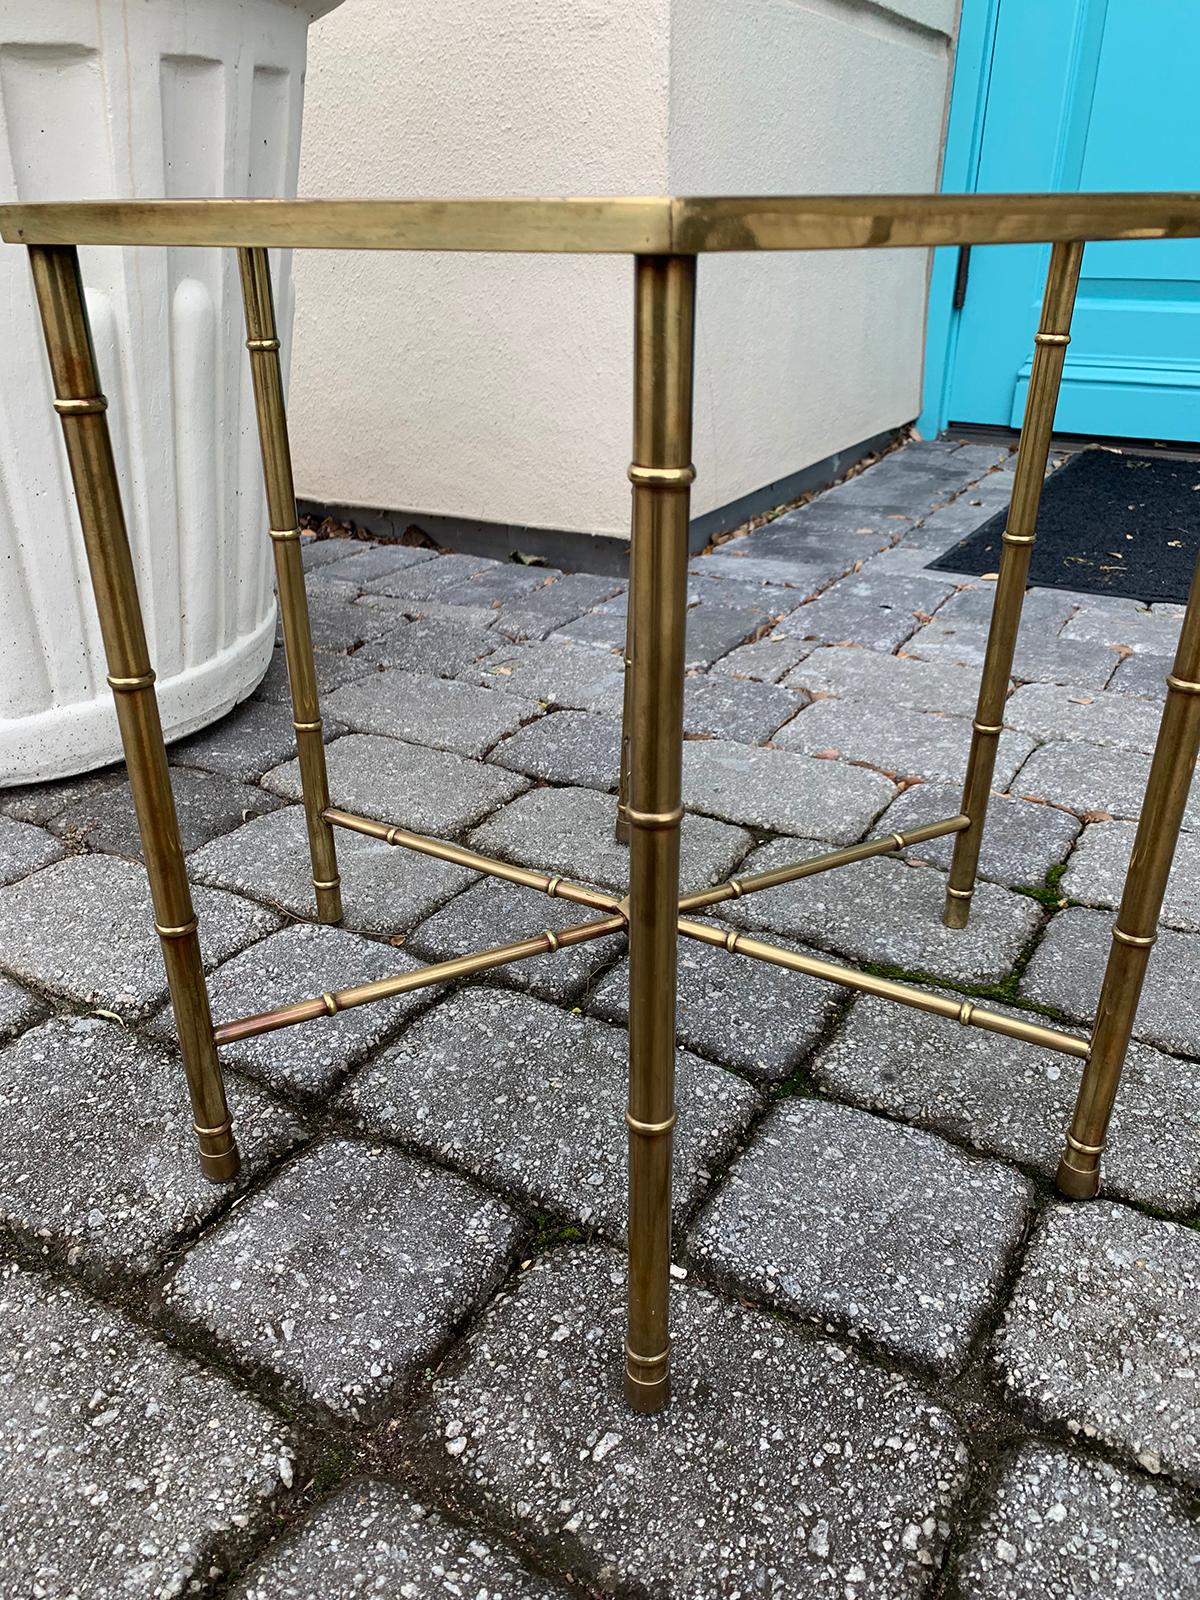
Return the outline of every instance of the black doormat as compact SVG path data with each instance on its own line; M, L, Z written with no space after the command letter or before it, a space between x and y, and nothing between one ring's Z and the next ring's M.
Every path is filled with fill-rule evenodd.
M1042 494L1029 578L1029 584L1134 598L1143 602L1186 602L1200 546L1200 461L1089 446L1049 476ZM1007 514L1002 511L928 566L934 569L979 574L998 571Z

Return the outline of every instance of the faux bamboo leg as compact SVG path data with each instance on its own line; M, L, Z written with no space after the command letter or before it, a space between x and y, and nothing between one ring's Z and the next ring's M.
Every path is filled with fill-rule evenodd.
M304 581L277 333L267 250L255 248L238 250L247 332L280 607L318 919L323 923L340 923L343 912L333 829L323 816L330 803L307 600Z
M1007 694L1037 521L1083 249L1081 244L1067 243L1052 248L1021 433L1010 508L1005 531L961 805L971 824L957 836L949 875L943 920L952 929L967 926Z
M631 609L634 631L627 819L630 831L629 1204L629 1294L624 1393L631 1407L644 1413L660 1410L669 1399L668 1311L671 1221L679 843L681 818L682 714L689 511L695 263L692 257L640 257L636 263L635 390Z
M1198 563L1171 673L1167 677L1167 695L1112 941L1097 1011L1091 1047L1057 1175L1058 1189L1070 1198L1094 1197L1100 1186L1100 1159L1125 1059L1200 746L1200 567Z
M226 1181L236 1174L240 1162L217 1057L193 906L185 869L156 696L122 506L75 248L34 246L28 251L78 508L146 866L184 1067L190 1092L202 1171L212 1181Z
M629 790L629 772L632 719L633 669L633 586L631 569L631 580L627 597L626 640L624 658L622 729L618 802L616 811L615 836L618 843L628 845L630 837L627 813Z

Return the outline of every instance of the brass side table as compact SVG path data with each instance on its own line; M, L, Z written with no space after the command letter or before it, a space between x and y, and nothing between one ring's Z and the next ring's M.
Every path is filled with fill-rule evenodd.
M962 929L968 918L1084 241L1200 237L1198 194L395 202L190 201L2 206L0 236L27 246L95 593L204 1172L216 1182L232 1178L239 1160L217 1055L221 1045L625 930L630 945L629 1278L625 1381L628 1403L647 1413L665 1405L669 1390L668 1312L677 939L680 935L1083 1059L1082 1082L1056 1179L1063 1194L1084 1199L1099 1191L1100 1159L1200 743L1200 575L1192 584L1095 1022L1089 1039L879 978L691 919L689 912L938 836L956 835L943 920ZM630 840L629 894L623 899L336 808L329 796L304 583L267 250L311 248L630 254L634 259L635 368L631 579L619 831ZM1028 242L1053 244L960 812L943 821L679 897L682 720L696 257L714 251L859 249ZM168 773L159 715L75 247L168 245L237 249L319 920L336 924L342 915L334 830L346 828L527 886L600 914L566 929L309 999L270 1012L213 1025Z

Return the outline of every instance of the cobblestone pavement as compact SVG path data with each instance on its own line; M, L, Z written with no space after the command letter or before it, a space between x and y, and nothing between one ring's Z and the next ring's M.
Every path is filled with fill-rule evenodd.
M200 1180L122 773L0 794L0 1385L0 1594L17 1597L544 1597L573 1593L699 1596L1150 1598L1200 1595L1200 830L1184 838L1096 1204L1060 1204L1049 1183L1080 1068L1068 1059L689 945L682 948L675 1274L676 1399L662 1419L632 1418L620 1403L626 963L618 938L240 1046L227 1059L245 1165L225 1190ZM990 584L925 566L1007 500L1013 461L1001 448L917 443L691 564L684 887L954 812L990 599ZM623 885L626 857L612 839L625 596L619 581L342 539L305 547L337 801L605 886ZM736 925L1074 1025L1089 1015L1128 850L1180 609L1043 590L1029 596L971 929L941 927L945 841L736 902ZM248 704L171 752L216 1010L224 1017L572 921L571 907L376 842L342 835L345 926L315 929L280 658Z

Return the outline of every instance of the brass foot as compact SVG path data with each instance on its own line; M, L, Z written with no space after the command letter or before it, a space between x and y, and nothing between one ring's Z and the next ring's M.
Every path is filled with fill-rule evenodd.
M1076 1166L1070 1158L1075 1153L1068 1149L1060 1160L1056 1175L1056 1187L1064 1197L1076 1200L1092 1199L1099 1193L1100 1177L1099 1165L1085 1168Z
M343 907L340 886L336 883L330 886L318 885L315 890L317 914L319 922L326 925L340 925L343 919Z
M229 1134L225 1150L215 1153L200 1149L199 1160L203 1176L212 1183L219 1184L231 1181L238 1173L241 1162L240 1153L235 1139Z
M630 842L630 827L628 821L619 817L615 824L614 834L617 843L628 846Z
M640 1414L654 1415L666 1408L670 1400L670 1372L651 1382L645 1382L633 1376L626 1367L624 1378L624 1392L626 1402L630 1409Z
M948 889L945 901L942 920L946 927L958 930L965 929L968 924L971 901L970 894L962 895Z

